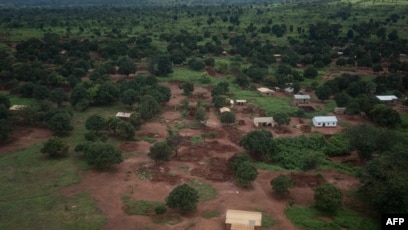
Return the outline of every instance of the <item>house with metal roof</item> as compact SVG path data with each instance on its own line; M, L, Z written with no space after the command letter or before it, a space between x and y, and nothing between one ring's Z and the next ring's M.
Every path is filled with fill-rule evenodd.
M294 95L294 99L296 103L296 104L303 103L309 103L309 102L311 99L310 95L304 94L305 95L301 94L296 94Z
M312 120L314 126L317 127L336 127L338 121L336 116L314 116Z
M392 103L398 100L398 99L399 98L394 95L377 95L376 98L382 102L387 103Z
M253 120L255 127L261 127L259 126L263 127L262 126L264 127L269 126L273 127L275 123L273 117L255 117Z

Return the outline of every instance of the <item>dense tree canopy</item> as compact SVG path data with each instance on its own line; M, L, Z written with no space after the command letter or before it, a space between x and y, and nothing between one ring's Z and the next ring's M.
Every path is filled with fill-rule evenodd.
M274 153L276 152L276 145L274 142L273 138L272 133L266 130L262 129L258 130L252 131L248 133L241 139L240 144L245 149L255 157L261 160L267 161L271 161Z
M166 199L166 203L169 207L178 209L183 212L185 213L194 211L196 208L199 198L198 192L192 187L186 184L183 184L178 186L171 191L169 195Z
M316 203L315 204L318 209L329 212L334 212L341 206L342 202L342 194L340 190L331 184L330 183L326 183L322 185L321 185L315 189L315 191L314 198Z

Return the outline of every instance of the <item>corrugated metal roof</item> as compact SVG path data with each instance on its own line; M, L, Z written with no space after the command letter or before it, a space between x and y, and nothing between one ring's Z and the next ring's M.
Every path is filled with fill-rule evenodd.
M336 122L338 121L336 116L316 116L312 118L314 119L313 120L317 122Z
M129 118L130 118L131 114L132 113L121 112L117 112L116 115L116 117Z
M381 101L388 101L397 100L398 98L394 95L377 95L379 96L375 96Z
M274 121L273 118L274 117L256 117L253 119L254 123L259 123L270 122L272 123Z
M297 99L303 99L301 100L306 99L311 99L310 95L301 95L298 94L294 95L294 98Z
M26 106L27 105L14 105L10 107L9 110L12 111L16 111L24 109Z

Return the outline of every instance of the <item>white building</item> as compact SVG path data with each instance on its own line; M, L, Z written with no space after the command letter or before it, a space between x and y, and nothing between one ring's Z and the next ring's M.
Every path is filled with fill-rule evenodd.
M117 112L116 115L116 117L124 119L129 119L131 115L131 113L123 112Z
M294 97L294 101L295 99L296 103L308 103L311 99L310 95L304 94L306 95L299 94L295 94Z
M336 116L314 116L312 120L314 126L317 127L336 127L338 121Z
M253 120L255 127L264 126L264 127L269 126L273 127L274 125L274 121L273 117L255 117Z
M387 103L391 103L396 101L399 99L394 95L377 95L376 98L382 102Z

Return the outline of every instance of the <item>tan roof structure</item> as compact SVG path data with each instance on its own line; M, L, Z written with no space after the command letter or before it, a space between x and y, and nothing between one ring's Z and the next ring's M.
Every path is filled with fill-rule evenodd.
M275 91L271 89L264 87L259 87L261 88L257 88L257 91L264 95L270 95L275 93Z
M260 212L255 212L236 210L228 209L226 213L226 219L225 223L231 225L231 230L254 230L256 226L261 226L262 220L262 213Z
M23 109L27 106L25 105L14 105L10 107L9 110L12 111L18 111Z
M255 126L258 127L261 125L262 126L272 126L273 128L274 124L274 121L273 117L255 117L253 120Z
M130 118L131 114L132 113L122 112L117 112L116 115L116 117L123 118Z
M222 107L221 109L220 107L220 113L229 112L231 111L230 108L226 107Z

